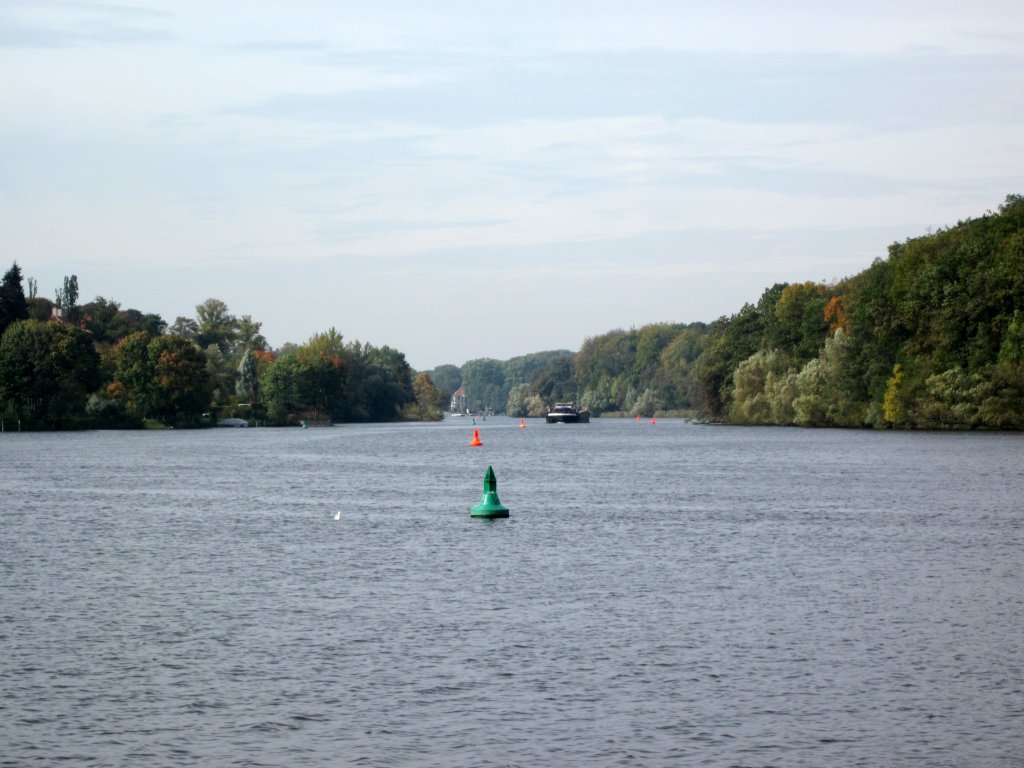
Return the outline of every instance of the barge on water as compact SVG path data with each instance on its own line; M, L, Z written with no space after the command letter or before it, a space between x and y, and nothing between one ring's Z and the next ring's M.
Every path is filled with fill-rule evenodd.
M584 408L578 408L572 403L557 403L547 412L546 419L546 423L589 423L590 417L590 413L588 409Z

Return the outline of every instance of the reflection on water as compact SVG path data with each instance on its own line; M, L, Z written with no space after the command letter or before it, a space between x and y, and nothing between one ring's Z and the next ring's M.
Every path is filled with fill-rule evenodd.
M463 423L342 427L328 429L0 435L2 517L0 636L0 765L271 765L460 766L1021 765L1022 690L1024 436L709 428L679 422L601 421L573 426L495 418L479 423L483 447L468 447L472 429ZM494 466L508 520L471 520L487 465Z

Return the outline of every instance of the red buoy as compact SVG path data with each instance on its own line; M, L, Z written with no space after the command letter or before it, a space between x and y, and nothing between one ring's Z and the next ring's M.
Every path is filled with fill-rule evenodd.
M479 436L479 429L474 429L473 433L473 437L469 444L471 446L482 446L483 444Z

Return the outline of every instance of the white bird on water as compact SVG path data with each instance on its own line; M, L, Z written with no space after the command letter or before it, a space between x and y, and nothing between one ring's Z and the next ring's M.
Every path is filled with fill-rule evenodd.
M338 521L340 520L340 516L341 514L339 510L335 515L333 519L336 521Z

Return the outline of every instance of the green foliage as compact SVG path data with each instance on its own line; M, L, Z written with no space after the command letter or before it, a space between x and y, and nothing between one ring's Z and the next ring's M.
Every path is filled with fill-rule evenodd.
M152 313L143 313L136 309L122 309L118 302L99 296L93 301L79 307L81 326L91 334L94 342L98 344L113 344L134 332L142 331L153 336L163 333L167 325L160 316Z
M862 404L851 398L844 385L844 372L848 355L850 336L840 328L833 337L827 340L820 356L808 362L794 379L796 398L793 401L793 422L803 426L844 426L849 427L862 426L865 422L865 410Z
M238 368L238 375L236 389L239 396L245 398L247 402L254 403L259 401L259 373L256 358L251 348L245 350Z
M636 333L619 330L614 330L600 336L586 339L573 361L573 370L576 378L582 382L598 381L603 376L615 378L633 369L636 352Z
M530 395L529 386L526 384L521 384L512 388L510 392L505 406L504 411L507 416L518 418L524 417L528 415L528 407L527 402Z
M196 307L196 330L195 341L203 349L216 345L223 354L232 351L238 338L238 319L229 312L226 304L222 300L211 298Z
M532 392L530 384L518 384L511 389L503 410L506 415L517 418L544 416L549 409L540 395Z
M462 385L467 401L467 406L471 411L478 412L488 410L499 411L503 409L507 401L508 391L505 386L504 367L500 361L488 357L469 361L462 366Z
M247 315L235 319L222 300L210 299L196 307L196 319L179 317L169 329L159 316L121 308L117 301L100 297L79 308L77 276L66 278L55 305L42 298L23 299L20 269L14 264L0 290L0 311L6 311L10 327L26 324L9 341L4 365L0 366L1 409L43 427L61 427L73 424L115 427L157 423L174 426L200 425L214 404L237 409L236 397L246 400L254 413L266 413L270 423L291 423L303 418L322 421L389 420L401 417L434 418L440 415L441 397L429 380L416 393L404 354L392 348L346 342L335 328L313 336L305 345L286 344L276 357L267 351L260 324ZM50 306L61 307L65 322L50 321ZM31 312L40 321L28 321Z
M503 363L503 375L505 383L509 388L522 384L528 384L537 372L546 368L554 362L560 360L570 360L574 354L566 350L538 352L512 358Z
M139 426L139 422L131 418L125 409L122 403L103 391L97 391L90 395L86 404L85 413L88 424L91 428L129 428Z
M0 335L1 337L11 324L19 320L29 319L29 310L22 284L22 273L16 261L11 267L4 275L0 287Z
M1000 364L1012 364L1019 365L1024 364L1024 311L1014 310L1013 315L1003 335L997 359Z
M98 356L87 334L70 325L32 320L22 320L9 326L0 341L0 399L11 414L32 425L48 428L64 428L72 425L83 416L88 394L98 386Z
M260 383L268 418L272 423L284 424L299 420L295 415L302 410L302 403L299 393L300 364L295 353L278 357L262 374Z
M578 383L573 374L573 369L570 358L564 357L558 357L551 360L542 368L536 372L531 380L531 390L544 402L550 404L561 401L575 401L579 399L579 392Z
M78 323L79 315L77 303L79 295L78 281L76 274L69 277L65 277L63 283L63 288L56 291L55 305L59 308L62 318L67 322Z
M613 410L617 407L612 387L612 380L607 376L602 376L595 386L585 389L580 402L581 406L590 410L593 415L598 416L605 412Z
M123 339L119 344L116 351L114 380L109 387L110 392L121 402L127 413L140 420L144 419L150 412L153 400L154 375L149 361L148 344L152 337L144 332L136 332Z
M416 401L412 385L412 370L402 353L388 346L376 347L372 345L355 343L348 350L353 368L352 382L353 386L349 399L347 412L341 412L338 416L349 420L390 421L399 417L404 407Z
M695 323L680 328L675 336L660 353L655 385L664 398L668 409L690 409L699 405L699 401L694 373L694 364L701 351L701 340L708 330L704 323Z
M26 300L28 311L28 319L34 319L42 321L48 320L53 316L54 303L48 299L40 297L31 297Z
M515 357L505 361L488 358L469 360L460 369L450 365L440 366L429 374L448 402L453 392L461 386L466 397L468 410L478 412L509 413L510 396L517 413L523 410L527 399L535 406L534 398L549 399L574 399L576 390L572 369L573 353L567 350L551 350ZM517 390L526 393L520 400L512 394ZM537 394L539 389L544 396Z
M225 352L216 344L212 344L203 350L206 362L206 373L211 392L212 402L221 405L230 403L237 390L238 369L229 354ZM183 337L173 336L171 337L191 343L195 343Z
M740 363L760 349L772 319L774 305L768 298L774 294L770 288L757 306L747 304L736 314L728 318L721 318L712 325L704 341L704 349L695 364L695 372L700 398L708 414L715 419L723 419L730 410L732 399L733 373Z
M653 417L658 410L662 408L663 404L655 389L647 388L642 391L634 400L629 410L631 416Z
M829 330L824 311L831 297L829 289L823 285L811 282L786 285L781 291L773 309L774 322L769 324L768 343L772 348L783 350L799 362L806 362L817 355L825 341Z
M733 401L730 414L730 421L740 424L791 424L795 416L793 403L796 398L796 370L792 357L778 350L756 352L739 365L733 375Z
M913 401L913 423L917 426L934 429L1024 429L1024 409L1020 406L1024 399L1024 366L1014 363L1002 363L970 373L956 367L930 376L924 382L923 392Z
M429 378L420 382L420 394L424 399L418 401L410 367L403 353L387 346L381 347L355 342L347 345L337 329L331 328L327 332L314 334L307 343L289 350L264 364L259 376L259 385L269 421L275 424L285 424L305 420L324 422L361 421L389 421L399 418L436 418L440 411L440 397Z
M439 366L431 371L427 372L430 378L433 382L442 396L445 404L449 402L452 395L461 385L462 381L462 376L461 371L457 366L448 364Z
M211 388L207 370L207 359L202 350L186 339L172 336L156 336L146 346L153 374L151 410L149 414L172 426L193 426L199 424L203 413L210 408Z
M178 336L195 341L199 333L199 328L197 323L194 319L178 316L173 323L169 326L168 331L171 335Z
M744 423L793 423L807 425L950 428L1010 428L1024 419L1024 400L1020 399L1018 373L1024 360L1024 197L1010 196L998 213L959 223L953 228L891 245L887 260L879 260L859 274L831 286L809 283L772 286L755 306L747 305L736 315L713 324L693 369L700 399L708 416ZM800 366L798 374L781 372L782 358Z
M903 426L906 409L905 403L906 399L906 387L905 383L906 373L898 362L893 369L892 377L888 380L885 394L883 400L883 417L889 425Z
M237 320L236 333L237 342L243 349L261 351L266 351L269 347L266 339L260 332L263 324L252 319L251 315L243 315Z
M572 362L573 378L563 390L563 397L550 399L575 400L578 392L580 403L598 415L609 412L636 413L638 407L645 412L663 408L676 410L690 408L698 396L693 365L700 353L702 337L707 333L707 326L701 322L688 325L660 323L626 331L615 330L600 336L588 338Z
M545 416L548 411L548 407L538 395L531 395L526 398L526 405L527 411L526 416L531 417L540 417Z
M16 262L0 284L0 392L6 412L35 420L40 426L79 423L86 415L96 423L138 423L156 417L175 424L196 424L215 395L219 404L233 406L238 396L265 410L271 423L293 423L300 419L351 421L433 417L461 385L473 410L542 415L548 402L576 400L596 413L652 414L657 410L700 410L705 417L739 423L969 429L1024 429L1024 196L1010 195L997 212L896 244L864 271L833 284L775 283L754 303L708 325L659 323L587 338L576 355L562 349L503 360L479 359L414 377L402 353L391 348L346 342L335 328L270 354L259 323L247 315L237 319L220 299L210 299L196 307L196 319L178 317L169 329L158 316L120 308L117 302L101 297L79 308L77 276L66 277L55 305L33 294L26 300ZM52 305L61 309L66 323L48 322Z
M144 332L137 332L125 338L118 346L114 380L108 388L111 395L121 403L126 413L138 420L152 418L171 426L195 426L201 423L202 415L210 409L212 392L207 357L192 341L178 336L151 336Z

